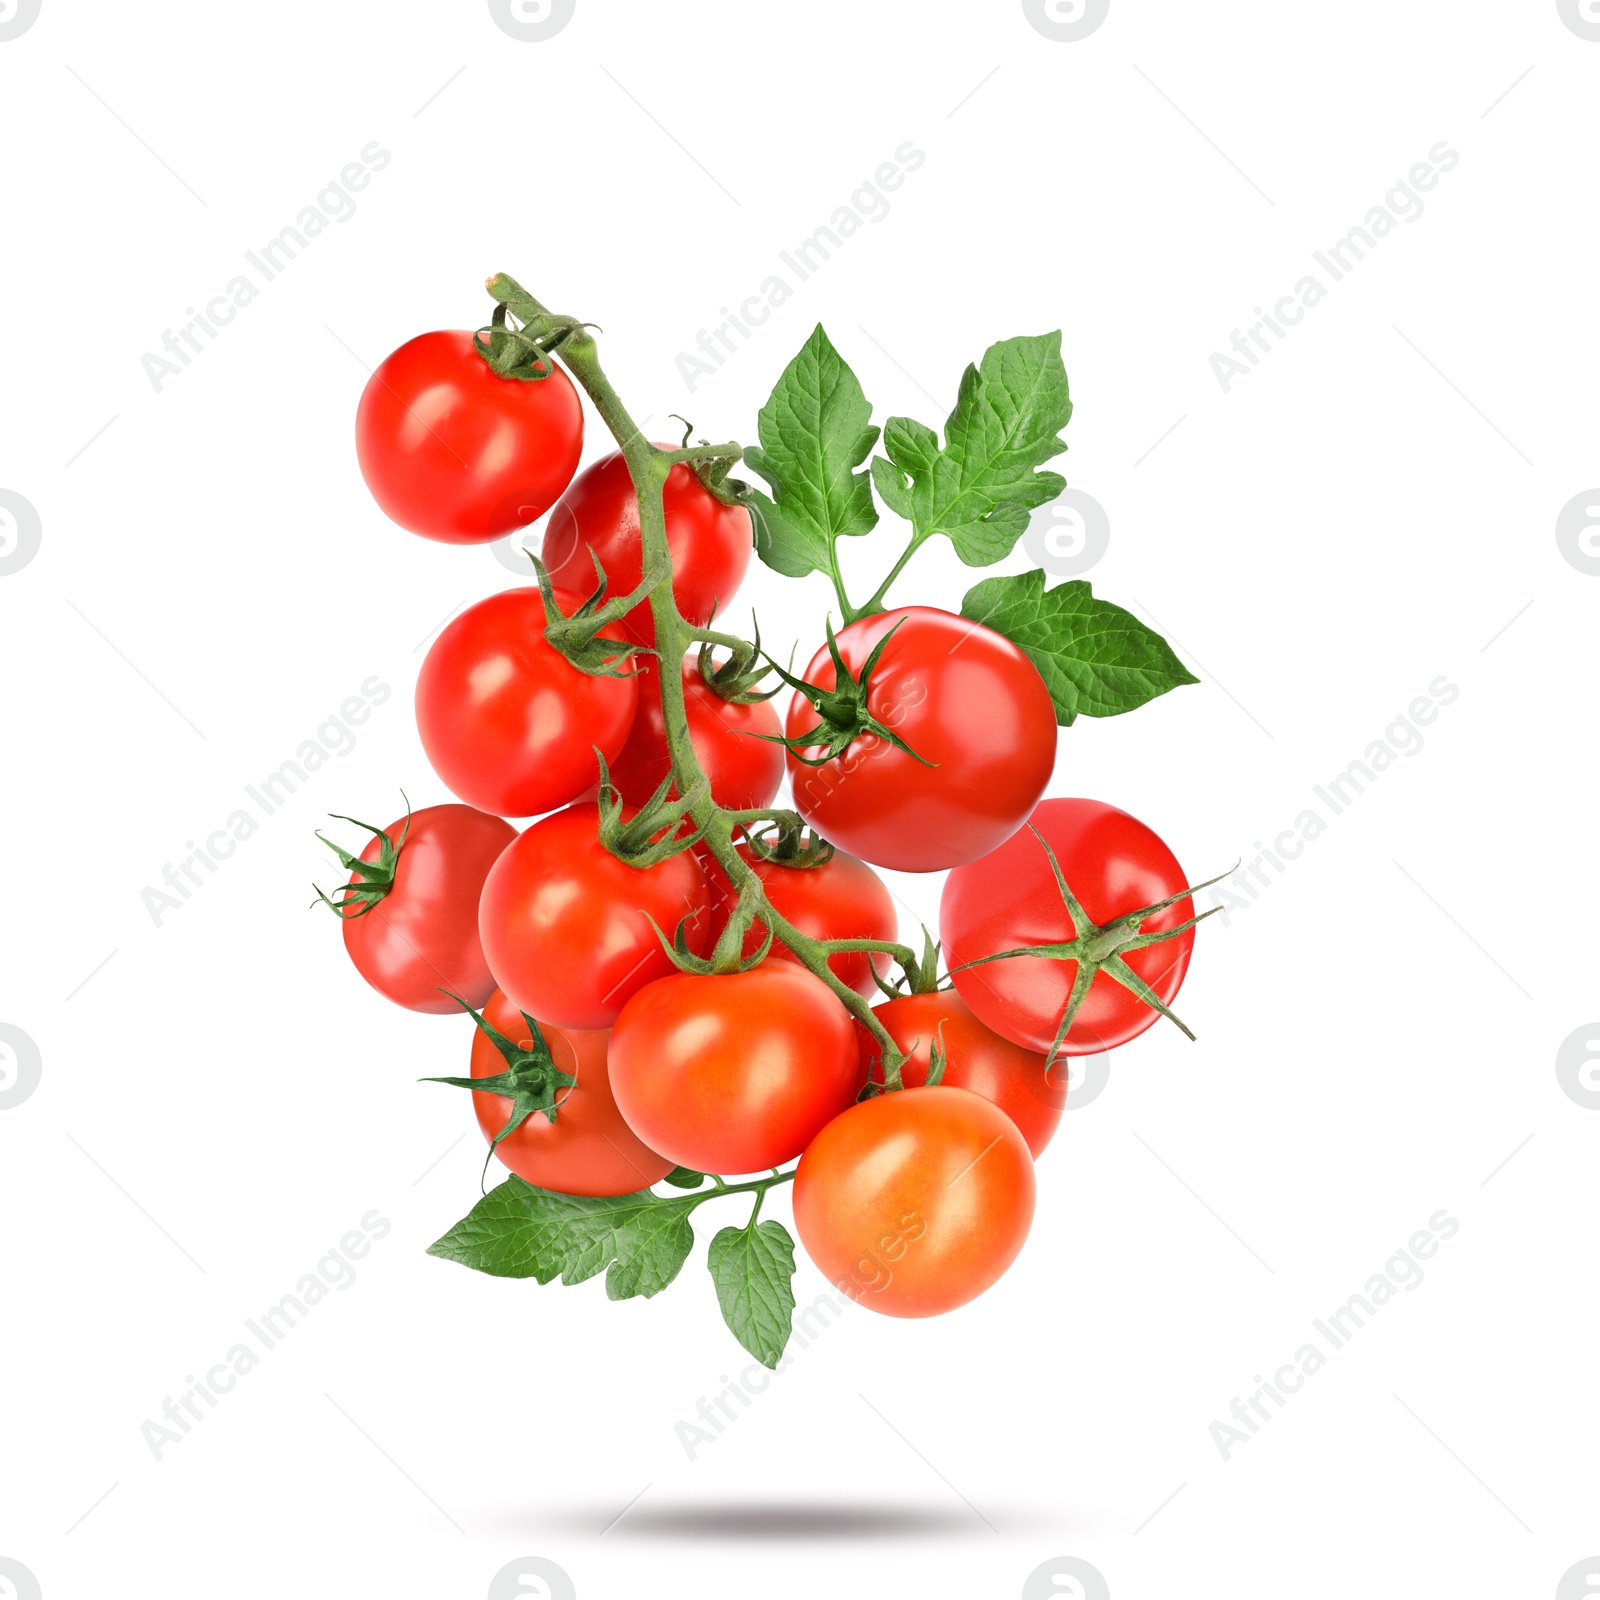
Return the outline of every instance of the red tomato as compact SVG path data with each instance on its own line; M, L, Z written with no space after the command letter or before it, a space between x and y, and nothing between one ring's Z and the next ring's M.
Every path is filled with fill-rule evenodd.
M359 856L363 863L378 863L387 843L399 847L388 888L363 911L364 896L338 895L346 951L370 986L398 1004L418 1012L459 1014L460 1006L440 988L451 990L479 1008L495 988L478 935L477 906L483 884L494 862L518 834L509 823L463 805L447 804L423 809L377 833ZM349 887L369 886L375 895L382 879L354 871Z
M777 739L783 730L769 702L736 703L725 700L706 684L693 654L684 659L681 672L691 745L710 783L713 801L729 811L765 808L777 794L784 772L783 748L762 735ZM638 677L639 703L630 735L611 768L611 779L626 803L642 807L669 772L671 764L654 662L642 666Z
M943 950L957 989L980 1020L1026 1049L1049 1051L1067 1007L1077 969L1076 960L1027 956L959 970L966 962L1004 950L1073 940L1077 930L1060 894L1046 852L1032 832L1024 829L988 856L950 874L940 902ZM1036 808L1031 821L1054 851L1065 881L1097 927L1183 891L1188 882L1175 856L1150 828L1114 806L1086 799L1050 799ZM1067 1055L1094 1054L1128 1042L1157 1021L1158 1013L1104 971L1096 973L1060 1052ZM1194 943L1192 930L1130 952L1122 959L1169 1006L1182 984ZM1191 898L1184 898L1141 924L1145 934L1171 930L1194 916Z
M663 1179L675 1164L646 1147L623 1120L611 1088L607 1056L609 1034L604 1030L560 1029L540 1023L554 1066L578 1081L555 1092L555 1121L536 1110L499 1144L494 1154L509 1169L531 1185L561 1193L591 1196L614 1196L638 1192ZM531 1033L518 1007L497 990L482 1011L486 1021L511 1042L523 1049L531 1047ZM477 1121L490 1143L508 1123L513 1101L499 1094L473 1093ZM507 1059L485 1032L474 1031L470 1069L473 1079L496 1076L506 1071Z
M911 748L921 762L870 732L857 736L842 754L817 768L788 756L796 808L822 836L875 864L903 871L936 871L964 863L991 850L1021 826L1049 782L1056 752L1056 720L1051 696L1036 668L1018 647L990 630L944 611L914 606L861 619L838 633L837 644L851 675L858 678L871 650L899 623L869 678L865 709ZM806 737L822 720L808 700L797 692L788 711L788 736ZM836 686L835 669L826 648L815 655L803 676L810 683L830 692ZM813 760L826 755L826 740L802 752Z
M624 457L619 451L593 464L578 476L553 510L544 539L542 557L555 583L588 596L595 587L594 552L608 577L608 598L630 593L643 579L643 560L637 500ZM749 514L743 507L725 505L706 490L686 464L672 465L664 487L664 512L673 570L672 587L681 614L692 624L705 625L716 610L725 612L745 574L753 546ZM628 635L646 646L655 643L653 622L647 602L634 609L622 622Z
M497 539L541 517L570 483L581 456L584 417L575 387L559 366L544 380L503 379L476 353L471 332L451 330L426 333L399 347L377 367L361 395L355 424L358 461L367 486L384 512L403 527L432 540L476 545Z
M651 927L651 919L670 937L682 919L691 918L685 933L691 952L704 954L709 931L709 885L693 853L683 852L647 869L628 866L606 850L597 837L598 807L587 803L570 807L536 822L499 858L485 883L479 907L479 927L485 956L498 984L519 1009L561 1028L604 1028L611 1025L629 998L645 985L676 970Z
M597 780L596 746L611 761L622 748L632 724L639 694L635 676L593 676L578 670L544 639L545 611L538 588L506 589L474 604L450 622L430 647L418 677L415 703L418 732L433 769L456 794L481 810L521 817L544 813L573 800ZM580 604L577 596L557 590L556 603L568 615Z
M888 1093L857 1104L825 1126L801 1158L794 1184L793 1211L801 1241L817 1266L841 1292L868 1308L895 1317L940 1315L970 1301L998 1279L1018 1254L1029 1232L1035 1204L1034 1164L1019 1129L997 1106L965 1089L943 1086Z
M907 1088L924 1086L929 1072L931 1051L936 1038L942 1040L946 1063L940 1086L968 1089L1000 1107L1018 1127L1035 1160L1049 1143L1060 1122L1066 1099L1066 1067L1059 1062L1049 1074L1044 1054L1026 1050L993 1032L975 1017L958 992L949 990L899 997L873 1008L876 1017L906 1057L900 1073ZM880 1047L869 1031L856 1023L862 1066L861 1081L883 1082Z
M676 973L639 990L623 1009L613 1031L610 1057L612 1085L626 1121L652 1148L693 1170L720 1174L758 1172L791 1159L854 1098L858 1065L851 1019L834 995L815 976L791 964L764 962L748 972L706 976Z
M795 867L766 861L753 854L747 845L739 845L739 851L763 882L769 904L803 934L818 939L867 939L889 942L898 940L898 917L892 896L878 875L858 859L839 850L825 863L809 867ZM892 964L889 954L847 952L830 957L828 966L843 982L865 996L878 992L871 968L886 976ZM713 886L712 938L725 927L736 899L725 874L713 860L708 870ZM765 923L757 919L747 933L742 954L752 956L765 936ZM792 962L797 958L775 939L769 956Z

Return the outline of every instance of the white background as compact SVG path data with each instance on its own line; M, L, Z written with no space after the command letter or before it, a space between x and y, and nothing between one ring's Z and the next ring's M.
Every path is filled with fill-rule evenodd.
M0 1120L0 1547L54 1600L75 1596L479 1596L514 1557L557 1561L582 1596L1015 1594L1052 1557L1093 1562L1114 1596L1552 1595L1572 1564L1597 1554L1595 1174L1600 1121L1557 1083L1558 1045L1595 1016L1593 622L1600 581L1561 557L1557 513L1596 481L1594 117L1600 54L1545 1L1447 6L1115 3L1091 38L1053 42L1013 2L779 6L585 0L557 38L517 43L478 5L44 5L35 26L1 46L0 483L38 508L41 552L0 584L4 749L0 1019L37 1041L43 1082ZM1442 674L1460 697L1253 905L1203 929L1180 1006L1199 1044L1162 1025L1127 1047L1039 1164L1039 1214L1023 1257L991 1294L951 1317L907 1324L852 1310L691 1462L674 1426L748 1362L721 1324L701 1255L654 1301L478 1277L423 1252L475 1199L481 1148L465 1096L413 1080L464 1069L470 1026L393 1009L360 983L309 886L335 878L311 831L334 809L376 821L446 797L422 758L407 703L424 642L455 606L516 580L488 551L429 545L389 525L363 492L350 439L364 368L417 331L485 322L493 270L603 327L606 364L635 413L745 440L778 371L822 319L877 408L942 424L962 366L995 338L1060 327L1077 407L1062 468L1111 518L1095 591L1157 619L1201 681L1128 716L1065 730L1052 792L1110 799L1157 827L1195 878L1256 854ZM158 1464L139 1430L372 1208L394 1225L360 1269ZM1207 1431L1443 1207L1461 1228L1403 1292L1227 1463ZM1207 362L1443 140L1460 163L1261 365L1225 395ZM139 896L374 674L394 695L190 901L155 927ZM908 139L927 161L734 358L690 394L675 361ZM158 394L139 363L374 139L393 159L333 225ZM774 646L816 645L829 592L754 570L744 592ZM973 575L941 547L918 558L896 597L956 605ZM938 881L900 878L907 933L936 910ZM881 571L896 548L889 518L856 569Z

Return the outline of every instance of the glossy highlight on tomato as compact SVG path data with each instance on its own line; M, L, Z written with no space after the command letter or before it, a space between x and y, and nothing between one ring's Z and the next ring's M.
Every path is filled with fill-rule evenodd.
M555 813L530 826L496 862L485 883L479 906L479 927L485 956L498 984L519 1009L562 1028L608 1028L637 990L675 970L651 923L670 936L686 918L685 939L692 954L704 954L709 934L709 883L693 854L686 851L645 869L624 864L599 842L599 807L585 802Z
M542 557L555 583L588 596L596 586L594 557L598 558L608 580L607 596L627 595L642 581L643 565L638 503L624 456L618 451L583 470L556 505L547 524ZM750 515L742 506L723 504L705 488L686 464L672 464L663 487L665 523L673 570L672 591L682 616L692 625L706 625L715 611L725 614L747 570L753 547ZM623 630L640 644L654 645L654 624L646 601L623 618Z
M356 426L357 459L367 486L384 513L410 532L445 543L477 544L499 539L543 515L569 485L582 453L583 417L577 390L559 366L547 378L532 381L500 377L476 351L470 331L450 330L422 334L396 349L375 369L360 398Z
M793 1187L794 1217L805 1251L838 1289L866 1308L891 1316L920 1317L940 1314L965 1304L996 1282L1019 1253L1031 1226L1035 1202L1034 1162L1017 1126L996 1105L965 1089L941 1086L886 1093L853 1106L826 1126L802 1155Z
M579 670L544 639L545 610L538 587L505 589L472 605L449 622L428 650L418 677L415 700L416 721L423 747L436 772L452 791L476 808L506 816L527 817L550 811L581 795L598 777L595 749L613 760L629 736L637 705L639 687L620 639L618 664L623 676L592 675ZM576 595L556 589L554 600L565 616L581 604Z
M662 1180L675 1164L646 1147L620 1115L612 1090L607 1059L609 1034L606 1030L561 1029L541 1022L540 1028L555 1068L577 1080L555 1092L555 1121L536 1110L495 1148L496 1158L521 1179L540 1188L573 1195L612 1196L634 1193ZM497 989L482 1010L486 1021L509 1041L527 1050L532 1034L518 1007ZM473 1092L474 1111L483 1134L492 1143L512 1114L512 1101L503 1095ZM506 1059L488 1035L477 1029L471 1046L471 1077L493 1077L505 1072Z
M766 961L747 972L704 976L676 973L635 992L616 1021L611 1044L611 1083L628 1124L653 1148L696 1171L729 1174L759 1172L793 1158L853 1100L858 1066L851 1019L820 979L792 964Z
M931 1069L931 1056L936 1040L942 1047L945 1063L940 1085L970 1090L999 1107L1016 1124L1036 1160L1056 1133L1066 1104L1067 1068L1059 1061L1047 1072L1045 1054L1022 1048L980 1022L956 990L899 996L875 1007L874 1016L906 1056L900 1071L906 1088L923 1087ZM859 1021L856 1025L862 1063L862 1081L884 1082L880 1048L872 1034Z
M495 989L478 933L477 908L482 887L493 864L518 834L508 822L465 805L446 804L422 809L389 825L383 832L399 848L391 887L371 908L354 915L359 902L347 901L341 919L345 949L363 978L380 993L409 1010L433 1014L460 1014L460 1005L443 990L452 991L479 1008ZM364 863L378 860L385 836L375 835L360 855ZM361 885L361 876L352 874L350 885Z
M1049 1051L1068 1003L1077 969L1076 960L1023 956L962 969L965 963L1005 950L1070 940L1076 933L1043 847L1031 831L1024 828L988 857L952 872L942 893L940 923L945 958L958 991L978 1018L999 1034L1032 1051ZM1090 918L1099 926L1183 891L1188 882L1174 854L1151 828L1115 806L1094 800L1061 798L1043 801L1030 820L1053 850L1066 881ZM1128 1042L1158 1021L1159 1013L1103 971L1097 974L1060 1050L1063 1055L1095 1054ZM1128 966L1170 1006L1184 981L1194 941L1192 929L1125 955ZM1192 899L1186 897L1142 923L1148 934L1175 928L1194 915Z
M837 634L838 649L852 675L858 677L877 642L894 630L868 681L867 710L915 752L920 761L870 732L858 735L843 753L820 766L809 766L791 751L788 760L796 808L828 840L875 865L911 872L939 871L971 860L994 848L1021 826L1049 783L1057 751L1054 702L1036 668L1016 644L969 620L930 607L909 607L859 619ZM786 732L794 740L818 727L818 713L798 692L787 711ZM834 689L837 674L825 648L814 656L802 677L822 689ZM826 747L806 746L800 753L813 760L826 755Z

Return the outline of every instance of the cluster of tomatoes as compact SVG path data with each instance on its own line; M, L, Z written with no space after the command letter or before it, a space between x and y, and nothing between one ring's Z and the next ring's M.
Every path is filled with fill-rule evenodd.
M402 345L375 372L360 402L356 437L363 476L383 511L413 533L458 544L495 540L551 511L541 559L550 582L496 592L456 615L431 646L416 682L416 725L433 770L460 802L421 809L375 833L333 901L351 959L373 988L414 1011L474 1013L470 1074L477 1117L497 1159L529 1185L575 1196L630 1196L677 1173L764 1174L797 1157L793 1212L803 1244L828 1278L863 1304L894 1315L930 1315L964 1303L997 1279L1020 1250L1033 1217L1034 1160L1051 1140L1065 1105L1065 1056L1102 1051L1141 1033L1174 998L1188 962L1193 916L1178 861L1146 825L1100 802L1042 798L1053 768L1057 727L1051 696L1028 656L998 633L940 610L914 606L864 617L831 634L800 677L782 722L747 655L718 665L709 646L672 662L648 653L657 639L648 601L607 623L577 652L558 626L595 607L597 570L612 597L632 594L644 570L638 499L620 452L576 474L584 425L577 391L559 366L536 382L500 376L465 333L437 332ZM727 609L753 551L749 512L682 460L666 476L664 508L676 612L695 628ZM715 806L741 817L727 838L761 888L677 817L661 825L677 779L658 674L679 673L688 737ZM950 978L900 946L895 903L873 865L910 872L947 871L939 930ZM787 774L795 812L771 811Z

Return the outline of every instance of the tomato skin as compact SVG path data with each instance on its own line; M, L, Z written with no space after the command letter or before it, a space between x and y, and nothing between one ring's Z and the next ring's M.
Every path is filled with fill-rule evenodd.
M371 910L355 917L341 915L344 946L360 974L376 991L409 1010L433 1014L461 1014L461 1007L440 988L451 989L474 1007L481 1007L495 988L478 934L477 907L482 886L495 861L517 837L517 830L504 820L456 803L413 812L396 861L392 888ZM362 861L376 861L382 848L382 836L375 835L361 854ZM398 845L407 822L403 817L383 831ZM360 877L352 873L350 884L359 885Z
M906 1088L923 1087L930 1069L930 1055L935 1037L941 1038L946 1060L941 1086L966 1089L997 1105L1019 1128L1035 1160L1047 1146L1060 1123L1066 1100L1066 1071L1057 1065L1054 1083L1045 1069L1046 1055L1026 1050L997 1034L977 1019L957 991L945 991L902 996L874 1007L874 1015L906 1056L900 1072ZM880 1047L867 1029L856 1022L862 1064L861 1081L883 1082Z
M536 1111L500 1143L494 1154L510 1171L536 1187L572 1195L613 1196L634 1193L662 1180L675 1164L646 1147L621 1118L610 1083L607 1055L609 1035L605 1030L558 1029L540 1022L554 1065L578 1081L556 1092L556 1121ZM482 1008L485 1019L501 1034L524 1049L531 1045L530 1032L518 1008L498 989ZM474 1109L481 1129L491 1143L511 1116L512 1100L501 1095L473 1092ZM505 1059L490 1037L475 1029L471 1052L471 1077L492 1077L506 1070Z
M418 676L414 706L419 735L432 766L451 790L476 808L504 816L524 817L547 812L574 799L597 780L596 746L611 760L625 743L637 708L638 688L634 676L593 676L579 671L544 639L545 612L539 589L525 586L491 594L451 620L430 647ZM566 615L578 607L579 597L557 589L556 602Z
M618 451L583 470L557 504L547 526L541 555L555 583L588 596L596 586L592 549L608 577L608 598L630 593L643 579L643 559L637 499L623 454ZM753 548L750 515L744 507L724 505L705 489L686 464L672 465L663 492L667 538L674 571L672 587L681 615L693 625L708 624L715 609L725 613L746 572ZM647 601L623 618L623 631L640 644L654 645L654 626Z
M1049 783L1057 746L1054 704L1038 671L1018 647L990 630L939 609L908 607L861 619L837 634L838 647L852 674L858 676L873 648L890 629L899 626L869 678L868 711L909 746L929 767L871 734L863 734L825 767L808 767L791 752L788 761L797 810L824 837L869 862L898 870L920 872L951 868L992 850L1021 826ZM791 702L785 728L790 737L803 736L818 725L817 712L798 692ZM832 690L837 677L826 648L816 653L803 676L812 685ZM822 747L803 751L814 760L825 752Z
M477 545L498 539L542 515L569 485L582 453L583 417L577 389L558 366L546 380L501 379L475 351L471 332L447 329L420 335L397 348L377 368L364 389L357 409L356 444L361 473L382 511L407 530L435 541Z
M941 1085L883 1094L853 1106L823 1129L801 1158L794 1184L793 1211L800 1238L812 1260L837 1288L863 1306L890 1316L919 1317L941 1314L968 1302L996 1282L1019 1253L1031 1225L1035 1201L1034 1164L1017 1126L998 1107L968 1090Z
M1075 932L1044 851L1031 832L1024 829L988 856L952 873L943 890L940 922L944 953L958 991L977 1016L993 1030L1029 1050L1049 1051L1070 995L1076 962L1024 956L958 972L963 963L1009 948L1067 941ZM1112 805L1092 800L1059 798L1045 801L1033 812L1032 823L1051 845L1066 880L1086 912L1099 925L1181 891L1188 882L1174 854L1148 826ZM1103 972L1096 976L1061 1050L1064 1055L1095 1054L1128 1042L1153 1024L1160 1015ZM1126 955L1127 964L1170 1006L1183 982L1193 946L1193 930ZM1172 928L1195 915L1188 897L1142 924L1147 933Z
M613 857L597 839L598 807L580 803L537 821L497 860L484 885L478 916L484 954L499 986L520 1010L560 1028L609 1028L630 997L647 984L676 970L651 927L651 918L670 937L682 919L691 918L685 937L693 954L705 953L709 929L709 885L693 853L683 852L647 869L634 868Z
M753 1172L775 1167L799 1154L816 1134L854 1099L858 1065L850 1015L821 981L796 965L765 961L748 972L709 976L674 973L636 992L623 1009L611 1036L611 1080L622 1113L634 1131L654 1149L695 1170L723 1174Z
M898 913L888 888L873 870L855 857L837 850L827 862L813 867L794 867L763 860L742 843L737 849L763 883L770 905L802 933L816 939L871 939L890 943L899 939ZM828 966L842 981L864 996L878 993L872 967L886 977L893 962L887 953L844 952L830 956ZM737 898L720 866L712 862L707 872L713 884L712 939L725 927ZM765 923L757 918L747 932L742 955L754 955L765 935ZM795 955L774 939L768 958L796 962Z
M693 655L684 658L681 673L691 745L710 783L712 797L719 806L731 810L759 809L770 804L781 785L784 769L783 747L767 740L779 738L783 729L769 702L739 703L726 701L706 684ZM654 661L640 658L638 707L629 737L611 767L611 780L627 804L642 806L669 772L671 763Z

